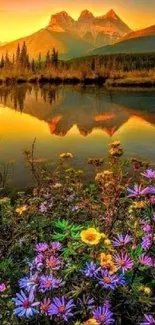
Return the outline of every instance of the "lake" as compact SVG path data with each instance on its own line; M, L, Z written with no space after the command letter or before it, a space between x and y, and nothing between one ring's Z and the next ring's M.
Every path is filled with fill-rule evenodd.
M133 157L142 158L148 160L153 164L155 163L155 92L151 90L106 90L102 88L73 86L53 86L47 84L41 87L37 85L33 86L29 84L24 84L15 86L0 86L0 161L14 160L14 168L11 177L13 183L21 187L32 184L32 180L24 164L23 149L30 149L32 142L36 137L36 156L41 159L44 159L54 165L56 164L60 153L65 152L72 152L74 156L73 163L76 168L87 168L86 162L89 157L103 157L106 155L109 143L116 140L120 140L125 152L125 156L129 158Z

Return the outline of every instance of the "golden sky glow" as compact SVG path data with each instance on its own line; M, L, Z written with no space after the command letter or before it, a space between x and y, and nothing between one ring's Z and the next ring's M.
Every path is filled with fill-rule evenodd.
M0 0L0 42L10 41L30 34L44 27L48 24L51 14L63 10L67 11L70 15L76 18L78 17L80 12L85 9L88 9L97 15L102 15L112 8L113 8L120 17L133 29L137 29L149 26L155 24L155 18L154 14L155 10L155 0L94 0L78 0L77 2L70 0L59 0L55 1L51 0L25 0L27 1L19 0Z

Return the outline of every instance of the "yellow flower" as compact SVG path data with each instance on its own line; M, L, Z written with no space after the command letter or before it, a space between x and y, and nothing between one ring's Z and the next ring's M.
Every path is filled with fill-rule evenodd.
M152 291L151 290L149 287L144 287L144 290L143 288L144 293L149 295L149 293L150 295Z
M103 239L107 238L106 237L106 234L105 233L101 233L102 240Z
M27 206L25 205L23 206L22 206L16 209L16 213L18 213L19 215L23 215L21 214L27 210Z
M109 239L105 239L104 242L105 245L107 246L111 245L111 241Z
M145 207L146 203L143 201L138 201L133 203L133 207L136 209L143 209Z
M81 325L98 325L99 324L96 319L92 318L88 320Z
M144 285L140 285L142 286L139 286L138 291L144 291Z
M71 153L62 153L62 155L61 153L59 157L62 159L66 159L73 158L73 154Z
M110 254L101 253L100 258L100 263L102 267L106 267L107 265L112 263L112 255Z
M110 274L113 274L117 272L117 268L115 264L112 262L108 264L107 264L106 268L108 269Z
M96 229L92 228L88 228L87 230L83 230L80 235L81 236L81 240L85 243L92 245L96 245L100 242L101 238L101 235Z

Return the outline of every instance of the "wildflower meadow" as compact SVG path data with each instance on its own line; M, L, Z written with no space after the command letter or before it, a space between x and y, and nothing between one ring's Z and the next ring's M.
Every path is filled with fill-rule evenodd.
M155 171L148 163L134 158L130 161L123 159L123 149L119 142L113 142L110 147L106 158L90 158L88 162L92 177L88 180L83 171L72 169L73 154L69 153L60 154L60 160L56 169L48 173L43 166L33 164L30 151L25 152L25 157L27 164L33 175L36 185L34 189L17 192L2 190L0 200L0 324L5 325L30 325L55 324L62 325L66 324L75 325L155 325L155 202Z

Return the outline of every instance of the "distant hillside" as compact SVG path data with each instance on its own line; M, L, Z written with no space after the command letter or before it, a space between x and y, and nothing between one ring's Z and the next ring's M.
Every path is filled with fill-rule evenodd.
M125 40L122 41L113 45L109 46L102 47L94 49L90 54L93 55L110 54L129 53L150 53L155 52L155 35L150 35L148 36L136 38L132 38Z
M46 54L49 49L50 51L54 48L58 49L60 58L66 59L80 56L83 54L88 52L92 47L89 43L72 33L64 32L54 32L47 28L41 30L31 35L12 42L0 47L0 55L8 53L9 57L16 53L16 51L18 44L21 46L23 45L23 42L25 42L27 46L28 52L31 58L38 58L39 53L42 52L42 57L46 55Z

